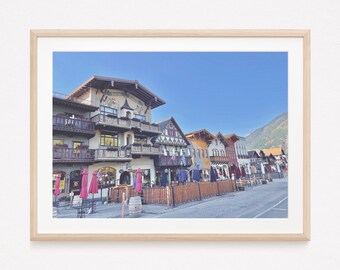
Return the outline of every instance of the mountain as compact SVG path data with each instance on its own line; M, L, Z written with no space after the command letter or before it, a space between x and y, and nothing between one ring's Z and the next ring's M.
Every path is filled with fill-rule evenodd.
M245 138L246 140L247 147L249 150L254 149L265 149L269 148L282 147L287 154L288 150L288 114L287 112L280 115L264 126L255 130Z

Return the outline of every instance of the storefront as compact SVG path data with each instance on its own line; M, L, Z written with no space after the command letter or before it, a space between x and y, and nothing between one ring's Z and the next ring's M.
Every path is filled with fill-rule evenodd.
M55 190L56 179L59 174L60 177L60 184L59 189L61 193L64 193L65 191L66 172L58 170L54 170L56 171L53 171L52 182L52 190L53 194Z

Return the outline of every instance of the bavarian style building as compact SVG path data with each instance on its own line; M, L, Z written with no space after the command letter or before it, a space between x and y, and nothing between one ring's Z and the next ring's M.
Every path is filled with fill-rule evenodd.
M56 121L53 127L54 133L54 149L59 148L54 153L54 171L64 171L66 182L64 192L74 191L75 187L72 183L72 171L80 171L87 168L90 176L95 170L99 176L99 187L104 188L125 184L131 185L138 168L142 169L142 179L144 187L155 185L156 177L154 162L163 153L159 145L153 143L152 138L161 134L160 126L152 122L152 110L166 103L137 81L98 76L93 76L62 99L54 99L54 117ZM62 144L65 149L60 150ZM80 173L77 179L81 179Z

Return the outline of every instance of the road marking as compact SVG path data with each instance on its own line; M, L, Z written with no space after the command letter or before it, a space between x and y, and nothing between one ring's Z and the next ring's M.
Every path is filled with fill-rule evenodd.
M287 209L281 208L273 208L273 210L283 211L287 211Z
M253 217L253 218L257 218L263 215L271 210L280 204L284 201L288 199L288 196L286 197L271 207L264 211L260 213Z

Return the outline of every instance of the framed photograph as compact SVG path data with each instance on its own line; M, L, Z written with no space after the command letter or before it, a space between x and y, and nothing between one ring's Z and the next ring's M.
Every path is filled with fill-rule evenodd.
M31 30L31 39L30 126L31 130L30 161L30 200L31 240L310 240L310 32L306 30Z

